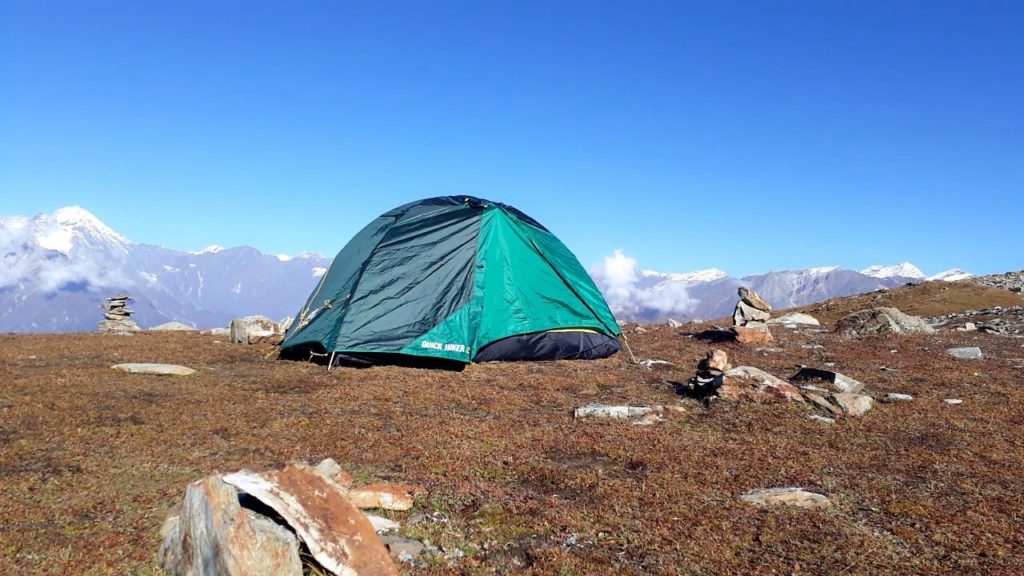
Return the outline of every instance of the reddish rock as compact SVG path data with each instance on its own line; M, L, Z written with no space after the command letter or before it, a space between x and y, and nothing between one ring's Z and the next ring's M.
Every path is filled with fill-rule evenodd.
M717 392L718 396L726 400L749 401L757 403L770 403L788 401L805 402L803 395L796 387L789 383L757 368L746 366L739 366L726 371L723 376L723 383Z
M347 490L351 487L353 480L352 474L342 469L340 465L333 459L327 458L316 465L315 470L327 478L335 482L344 489Z
M721 371L724 372L730 368L727 354L724 350L718 349L712 349L707 352L706 361L706 365L708 369Z
M343 488L308 465L292 464L281 469L258 473L242 471L225 476L224 481L237 487L273 509L293 528L306 545L315 559L326 569L336 574L398 576L398 570L370 522L346 496Z
M406 484L392 484L381 483L368 485L350 490L348 496L352 503L361 508L377 508L402 511L411 509L413 506L414 496L426 492L422 487Z
M749 326L733 326L730 330L735 336L735 340L741 344L752 345L767 345L774 342L772 335L767 329L758 328L754 328Z
M738 294L742 301L751 306L759 310L766 312L770 312L773 307L765 301L755 292L745 287L738 287Z
M298 553L298 542L292 533L267 518L240 507L237 489L224 482L221 476L214 475L189 484L179 513L168 518L162 530L163 541L158 556L161 567L171 575L180 576L302 576L302 567Z

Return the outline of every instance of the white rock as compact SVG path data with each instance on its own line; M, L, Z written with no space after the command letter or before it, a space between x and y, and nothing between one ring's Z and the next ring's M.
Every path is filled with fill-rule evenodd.
M400 528L400 524L397 522L386 518L371 514L367 514L363 513L369 521L375 531L379 534L396 531Z
M767 321L768 324L790 324L806 326L820 326L820 322L815 318L807 314L796 312L792 312L776 318L773 318Z
M197 329L192 326L179 322L173 321L149 328L150 331L194 331Z
M963 399L954 399L950 398L952 399L944 399L941 401L945 404L952 405L958 405L963 403Z
M143 363L124 363L111 366L112 369L137 374L168 375L188 376L196 373L196 370L184 366L167 364Z
M873 399L869 396L853 393L841 393L834 394L828 399L841 408L845 414L852 416L862 416L872 408L873 404Z
M808 415L808 419L817 421L828 424L833 424L837 421L833 418L827 417L820 415L816 414Z
M910 401L914 399L913 395L901 393L888 393L883 397L882 402L888 403L906 401Z
M983 355L981 349L978 347L959 347L957 348L951 348L946 351L949 355L959 359L982 359Z
M655 411L655 408L646 406L617 406L597 404L589 404L585 406L574 409L574 417L577 418L593 416L596 417L629 418L642 416Z

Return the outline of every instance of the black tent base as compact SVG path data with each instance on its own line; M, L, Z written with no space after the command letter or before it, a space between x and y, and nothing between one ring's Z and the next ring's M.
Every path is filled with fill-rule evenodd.
M618 339L604 334L586 331L549 331L508 337L494 342L481 349L473 359L477 362L506 361L530 361L580 359L590 360L608 357L620 351L621 345Z
M553 331L513 336L496 341L482 348L474 358L474 362L515 361L588 360L608 357L620 351L622 346L617 338L593 332L581 331ZM318 344L298 346L282 350L280 358L289 360L310 361L332 367L346 367L365 368L382 365L462 371L467 363L454 360L393 353L336 352L328 353Z

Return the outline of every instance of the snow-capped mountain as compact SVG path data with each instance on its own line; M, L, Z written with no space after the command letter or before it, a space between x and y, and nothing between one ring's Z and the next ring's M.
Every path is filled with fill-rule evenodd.
M102 299L119 291L131 294L134 299L135 318L143 328L175 319L199 327L221 326L239 315L264 314L276 318L295 314L331 261L317 253L285 258L264 254L250 247L226 248L211 246L197 252L184 252L130 242L83 208L71 207L30 218L22 216L0 218L0 331L93 331L103 314L98 307Z
M927 281L944 281L951 282L971 278L975 276L975 275L957 268L954 268L937 274L927 277Z
M908 262L904 262L896 265L873 265L859 271L861 274L877 278L891 278L896 277L916 279L924 279L925 275L921 270L914 265Z

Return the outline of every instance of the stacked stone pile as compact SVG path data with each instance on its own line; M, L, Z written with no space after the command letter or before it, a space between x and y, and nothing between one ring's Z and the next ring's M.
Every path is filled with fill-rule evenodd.
M127 307L127 302L133 299L127 295L116 295L109 298L105 299L103 306L104 310L104 319L98 323L98 330L102 332L123 334L127 334L139 330L139 327L135 321L131 319L133 311Z
M735 307L733 315L733 327L731 331L735 334L736 340L741 343L763 345L773 341L766 322L770 319L771 306L755 292L742 286L737 289L740 300Z

